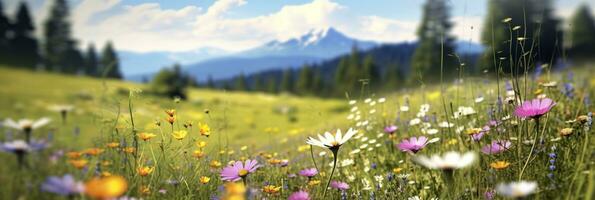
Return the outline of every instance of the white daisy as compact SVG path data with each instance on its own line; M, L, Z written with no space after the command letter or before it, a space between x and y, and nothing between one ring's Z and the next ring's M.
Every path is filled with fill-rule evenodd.
M409 111L409 107L407 106L401 106L400 109L400 111L405 112Z
M434 169L451 170L463 168L468 166L472 164L476 159L476 154L472 152L468 152L464 154L458 153L459 152L450 151L441 156L442 155L433 155L429 157L421 155L413 157L413 161L421 165L430 169Z
M413 126L418 124L422 121L418 118L415 118L413 119L409 122L410 127L411 126Z
M387 100L384 98L379 98L378 101L379 103L383 103Z
M52 111L61 112L61 113L64 112L69 112L73 110L74 108L74 106L70 105L53 105L48 108L48 109Z
M310 137L308 138L306 142L311 145L332 149L334 148L338 148L346 142L354 135L358 132L357 131L350 128L347 132L346 132L344 136L339 128L337 130L334 136L329 132L325 132L324 135L319 134L317 139Z
M438 125L439 127L444 128L449 128L454 126L454 124L452 123L448 123L450 122L442 121L444 122L440 122Z
M532 181L521 181L517 182L505 183L501 183L497 186L496 190L500 195L512 198L519 198L527 196L533 193L534 193L538 186L536 182Z
M24 131L30 131L41 127L47 124L51 121L49 118L43 118L39 119L35 121L28 119L21 119L17 121L15 121L9 118L4 121L3 125L17 130Z

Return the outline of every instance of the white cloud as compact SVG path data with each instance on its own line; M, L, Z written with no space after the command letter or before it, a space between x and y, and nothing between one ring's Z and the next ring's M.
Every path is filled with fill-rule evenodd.
M483 17L456 16L452 18L453 25L452 31L452 35L456 36L457 40L473 41L472 42L480 43L480 39L483 22Z

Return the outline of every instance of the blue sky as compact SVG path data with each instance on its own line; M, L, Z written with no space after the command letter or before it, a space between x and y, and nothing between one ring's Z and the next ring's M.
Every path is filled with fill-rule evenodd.
M333 27L352 37L383 42L415 41L415 30L420 19L423 0L251 0L164 0L160 1L138 0L70 0L74 35L81 41L81 45L92 43L101 44L108 40L113 40L119 49L140 52L163 51L189 51L205 47L221 48L230 51L237 51L257 46L271 40L284 40L301 35L312 29ZM452 20L456 23L452 33L459 39L477 41L485 12L487 0L450 0ZM595 0L555 0L556 14L562 18L568 18L580 3L588 3L591 8L595 7ZM52 0L25 0L34 12L38 27L47 16L47 12ZM3 0L8 13L14 13L18 0Z

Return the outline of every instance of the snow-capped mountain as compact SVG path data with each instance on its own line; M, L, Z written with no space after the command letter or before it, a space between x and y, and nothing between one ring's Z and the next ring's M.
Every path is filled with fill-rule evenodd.
M205 47L193 50L180 52L171 52L161 51L141 53L128 51L119 51L118 54L120 58L121 65L121 69L124 75L131 78L141 75L144 75L157 72L164 67L173 65L174 63L178 63L184 65L198 62L225 55L230 53L221 49L209 47Z
M328 28L313 29L302 36L283 41L275 40L258 47L238 53L239 56L244 57L275 56L290 56L295 55L316 57L325 58L331 58L343 54L348 53L355 44L360 50L366 50L378 45L377 43L369 41L361 41L347 36L331 27L326 27Z
M332 28L323 28L321 29L314 29L298 37L283 41L276 40L266 43L261 46L226 56L202 61L195 64L186 65L186 71L195 77L200 81L205 81L210 76L214 79L224 79L233 77L242 73L249 74L262 71L274 69L279 69L291 67L298 67L304 64L309 64L318 62L344 54L349 53L354 45L360 50L366 50L374 47L378 45L377 43L368 41L361 41L347 36Z

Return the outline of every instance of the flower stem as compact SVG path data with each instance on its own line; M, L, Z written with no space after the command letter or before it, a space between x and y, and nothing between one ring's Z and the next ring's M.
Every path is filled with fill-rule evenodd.
M314 156L312 145L310 145L310 148L311 158L315 167L318 172L320 172L319 168L317 166Z
M523 166L519 175L519 181L522 180L522 176L532 156L534 149L535 146L537 142L537 140L539 136L540 131L539 128L539 118L535 118L536 133L534 139L533 138L533 143L526 161L525 162Z
M332 167L331 173L328 179L326 186L325 186L323 194L323 198L325 198L326 194L327 191L333 176L336 166L338 153L338 149L335 150L333 149L330 150L333 152L333 169Z

